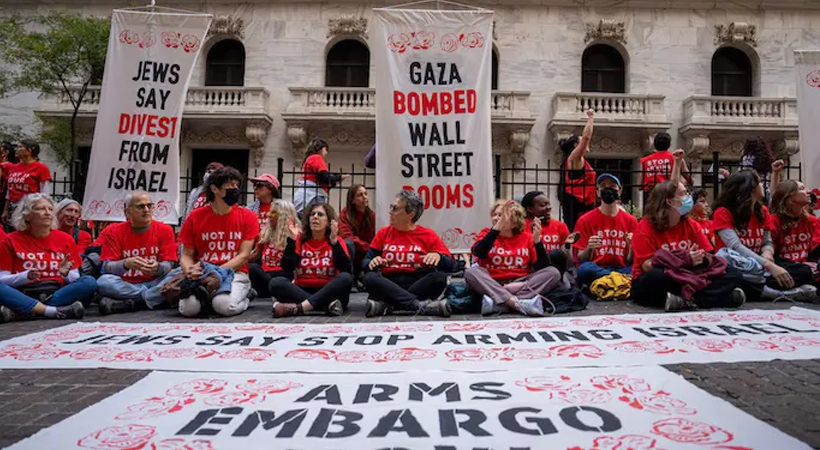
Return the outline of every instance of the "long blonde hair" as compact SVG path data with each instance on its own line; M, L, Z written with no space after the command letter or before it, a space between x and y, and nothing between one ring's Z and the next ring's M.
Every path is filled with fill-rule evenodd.
M276 199L271 203L270 215L277 214L277 220L276 227L270 227L270 220L267 221L260 233L260 244L264 245L272 242L277 249L284 249L289 235L287 223L291 217L295 223L299 223L298 216L294 204L286 200Z

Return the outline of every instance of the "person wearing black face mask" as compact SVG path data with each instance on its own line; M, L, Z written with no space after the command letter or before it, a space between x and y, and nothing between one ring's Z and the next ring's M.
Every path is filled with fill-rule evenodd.
M221 274L228 270L233 271L233 278L228 290L221 286L211 298L204 298L202 291L179 300L179 311L183 316L192 317L199 315L203 308L203 303L210 300L213 311L222 316L232 316L242 313L247 309L249 301L248 296L251 286L248 274L248 262L255 240L260 232L256 214L247 209L236 206L242 196L239 187L242 177L236 169L229 167L222 167L212 172L205 183L205 190L209 206L192 211L184 223L179 235L179 240L183 247L180 263L183 273L188 280L198 280L208 273L215 270Z

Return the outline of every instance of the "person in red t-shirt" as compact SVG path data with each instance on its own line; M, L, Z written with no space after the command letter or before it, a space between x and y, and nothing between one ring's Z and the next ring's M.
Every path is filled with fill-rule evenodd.
M596 173L585 157L589 152L589 146L593 132L594 112L591 108L587 113L588 119L580 139L576 135L560 140L558 145L566 159L561 167L561 178L559 182L560 201L562 206L562 218L569 228L573 229L578 218L595 207L596 197L595 183L596 179Z
M327 198L328 190L347 178L347 175L330 172L325 159L328 152L328 146L327 142L319 138L314 138L307 150L305 160L302 167L303 176L299 181L294 196L294 204L300 216L306 207L312 202L327 202Z
M77 245L79 254L83 255L92 242L92 237L90 233L79 228L79 222L81 215L82 207L79 202L72 199L66 198L59 202L55 208L55 214L57 218L58 229L70 235L74 240Z
M0 143L0 215L5 216L7 199L7 180L11 166L14 164L8 160L14 149L12 142L4 141ZM5 220L0 220L0 228L3 227Z
M578 271L578 279L581 284L589 286L597 279L608 275L614 271L629 275L631 271L632 252L630 242L638 221L634 217L617 206L622 187L620 180L612 174L604 173L597 178L597 191L602 203L599 207L583 215L576 225L574 231L581 234L572 247L577 251L577 259L580 264Z
M253 184L254 188L255 202L247 207L257 215L260 231L268 223L268 216L271 210L271 205L274 199L280 198L280 182L274 175L266 173L258 177L249 179Z
M779 265L787 261L804 264L811 269L812 265L816 268L820 253L820 220L809 212L808 206L812 203L810 193L803 183L795 180L786 180L775 186L772 193L770 224L772 238L775 249L775 260ZM818 277L813 276L816 286ZM812 274L816 275L815 269Z
M542 240L540 219L534 218L530 229L526 228L525 212L522 206L512 200L497 200L491 210L492 228L486 228L480 232L477 240L472 249L472 254L478 258L478 265L466 268L464 277L469 288L482 296L482 306L481 311L483 315L512 311L516 311L529 316L544 316L543 295L555 288L561 282L561 273L554 267L549 267L549 259Z
M668 311L691 309L695 306L702 308L723 307L739 307L745 302L745 294L741 288L742 274L733 268L724 268L722 262L716 265L710 263L714 257L706 254L713 252L712 244L702 232L697 222L687 216L694 204L691 196L682 182L671 180L656 185L650 193L643 217L636 230L632 242L634 257L632 275L633 279L632 297L635 302L644 306L663 307ZM681 273L692 274L692 283L682 283L683 277L673 278L664 266L664 257L675 257L683 263L674 269ZM702 273L709 283L702 287L695 283L703 281Z
M249 303L250 281L248 275L248 261L259 233L259 228L256 215L247 209L237 205L241 194L239 187L243 176L233 167L222 167L212 172L205 184L205 190L209 206L192 211L184 223L179 235L179 240L183 247L180 265L185 277L191 281L196 281L214 269L230 269L233 273L231 284L227 290L220 289L211 300L212 309L218 314L224 316L232 316L240 314L246 310ZM199 315L202 309L202 302L209 300L200 292L187 298L180 299L179 310L183 316L192 317ZM221 274L226 271L220 270L213 270Z
M216 162L211 162L206 166L202 184L191 190L187 199L185 211L181 218L183 222L192 211L204 207L208 205L205 189L205 184L211 173L217 169L222 168L223 164Z
M689 217L696 221L700 227L702 232L714 246L714 236L712 228L712 221L710 218L710 207L708 203L706 189L698 188L693 191L692 196L694 203L692 211L689 215Z
M455 271L456 265L447 247L436 232L417 224L424 211L424 202L416 192L404 189L396 197L390 207L390 224L376 233L364 262L364 266L368 272L364 278L364 285L371 298L368 302L366 316L371 317L385 315L395 310L413 311L421 314L449 317L450 309L446 300L436 300L447 288L447 274Z
M46 194L50 190L51 174L47 166L37 160L40 150L39 144L31 140L23 140L17 145L16 156L19 162L10 166L8 170L8 174L3 176L7 182L7 214L13 214L13 210L26 194L42 192Z
M802 287L811 283L811 270L806 271L807 266L786 261L775 262L775 251L770 232L771 227L769 211L762 204L765 194L759 175L754 170L746 169L733 174L725 181L713 215L713 229L715 233L715 246L719 256L726 256L726 259L744 261L738 267L750 278L761 278L759 283L744 281L743 287L748 301L756 301L760 299L773 300L784 296L796 300L808 300L814 298L814 293ZM730 258L729 250L733 250L734 258Z
M349 249L353 249L353 269L354 279L359 279L362 271L364 258L367 253L371 242L375 236L375 214L369 207L367 191L364 185L356 184L348 190L346 206L340 213L339 236L345 240Z
M177 257L177 247L173 229L167 224L152 220L154 204L147 192L137 191L127 195L125 199L125 215L127 222L117 223L106 228L105 239L101 247L102 275L97 281L99 294L102 296L99 307L101 315L129 312L155 308L166 302L160 292L161 283L174 267Z
M260 298L270 298L271 294L268 288L272 278L283 277L289 280L293 280L293 270L285 270L284 266L292 267L296 264L282 262L293 255L284 255L289 234L288 221L299 221L295 208L291 202L277 198L272 203L267 222L260 232L259 241L250 257L252 261L249 265L249 275L252 286Z
M71 237L65 233L54 229L54 202L47 194L27 194L21 201L12 218L12 223L16 231L8 235L0 247L0 322L6 322L14 319L16 315L32 315L63 319L82 318L85 312L84 303L90 302L96 290L96 283L93 277L80 275L78 269L80 261L76 246ZM32 297L46 296L46 300L41 302Z
M533 220L537 217L541 223L541 239L549 257L549 265L558 269L561 274L565 272L572 257L571 252L571 246L577 239L579 235L575 233L570 234L567 225L556 219L551 219L551 203L547 195L540 191L531 191L524 195L521 201L521 206L525 209L527 217L525 229L532 230Z
M273 304L273 317L278 318L304 314L311 311L324 311L331 316L341 316L347 306L353 282L351 271L351 263L346 246L338 235L339 227L335 211L328 203L312 203L306 208L301 227L291 218L288 223L289 235L285 252L288 257L283 260L283 269L296 272L293 282L284 278L275 278L270 282L269 290L276 298Z

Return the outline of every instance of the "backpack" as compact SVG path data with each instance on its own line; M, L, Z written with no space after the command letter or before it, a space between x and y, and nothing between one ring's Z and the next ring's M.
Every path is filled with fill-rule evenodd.
M589 302L587 296L579 289L575 287L561 287L550 291L545 296L552 304L554 309L553 314L558 314L584 310Z
M468 288L467 283L463 281L456 281L449 284L445 290L444 297L449 305L452 312L461 314L476 313L480 312L481 306L480 297Z

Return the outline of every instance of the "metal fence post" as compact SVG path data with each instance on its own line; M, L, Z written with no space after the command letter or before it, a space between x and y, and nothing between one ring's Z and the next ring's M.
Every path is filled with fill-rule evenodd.
M716 202L719 196L720 190L719 170L720 164L720 155L719 151L713 151L713 163L712 167L713 169L712 173L713 179L713 202Z
M502 174L501 169L501 155L494 155L495 163L494 171L495 173L495 177L494 181L495 185L494 190L495 188L495 198L497 199L501 198L501 178Z

